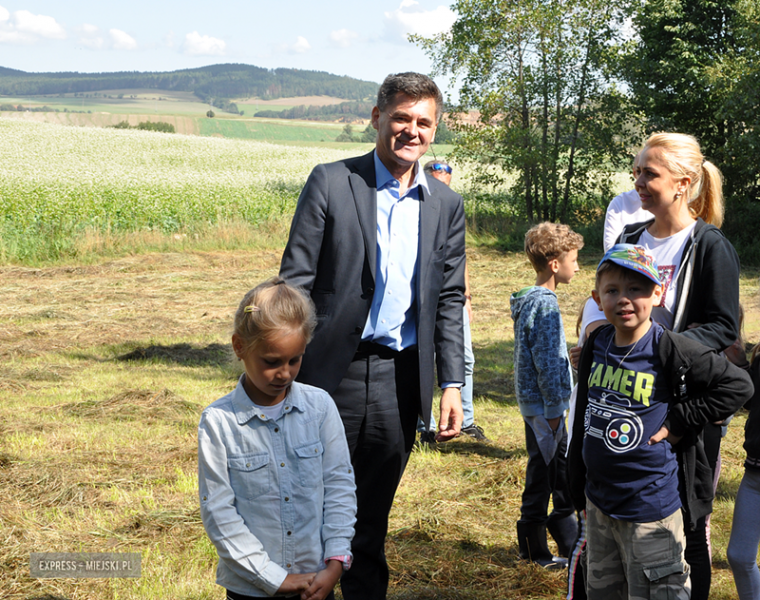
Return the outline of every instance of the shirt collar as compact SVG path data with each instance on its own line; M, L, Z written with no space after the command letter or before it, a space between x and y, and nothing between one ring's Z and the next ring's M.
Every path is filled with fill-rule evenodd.
M376 149L373 153L376 177L376 190L382 190L387 184L395 179L379 158ZM416 173L414 179L408 189L410 190L417 186L423 186L426 195L430 193L428 181L418 160L414 168ZM420 200L423 199L421 194Z
M238 424L243 425L255 417L260 417L259 413L252 401L248 396L243 386L243 376L242 374L233 393L232 403L235 411ZM285 405L283 408L283 415L296 409L303 412L303 405L304 399L299 386L294 383L290 388L285 399Z

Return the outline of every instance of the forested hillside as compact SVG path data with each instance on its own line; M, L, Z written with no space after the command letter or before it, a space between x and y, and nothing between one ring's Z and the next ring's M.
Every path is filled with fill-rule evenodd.
M247 97L258 97L264 99L288 97L326 95L351 100L362 100L377 94L378 84L323 72L292 69L266 69L250 65L238 64L219 64L205 67L167 72L128 72L94 73L63 72L59 73L31 73L0 67L0 95L17 96L44 95L142 88L194 92L200 100L217 105L232 98Z

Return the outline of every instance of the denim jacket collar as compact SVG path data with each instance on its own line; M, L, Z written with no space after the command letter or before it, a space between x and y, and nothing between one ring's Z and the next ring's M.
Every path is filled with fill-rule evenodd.
M270 420L264 414L257 412L256 407L245 391L243 383L246 374L242 374L232 395L232 403L238 424L243 425L254 418L258 418L262 421ZM295 386L291 386L284 400L285 404L283 411L283 415L297 409L298 411L303 412L303 398L300 390Z

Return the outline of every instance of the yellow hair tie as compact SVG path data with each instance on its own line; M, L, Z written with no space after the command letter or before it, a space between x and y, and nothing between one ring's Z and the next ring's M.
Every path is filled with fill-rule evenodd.
M249 313L256 312L260 311L260 308L254 305L249 305L244 308L244 313Z

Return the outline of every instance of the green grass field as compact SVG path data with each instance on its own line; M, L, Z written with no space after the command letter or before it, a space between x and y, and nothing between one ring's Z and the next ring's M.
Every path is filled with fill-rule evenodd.
M200 410L233 387L240 367L231 360L229 337L234 310L245 291L276 273L296 198L312 166L367 151L368 145L346 145L339 148L286 146L244 140L54 125L0 116L0 391L0 494L0 598L18 600L209 600L222 597L214 581L216 555L200 524L196 487L196 427ZM468 196L468 254L474 298L475 412L492 443L483 444L461 439L431 450L415 449L392 512L387 550L392 573L390 600L562 599L565 575L536 569L518 559L515 535L526 460L522 420L513 398L513 341L508 295L535 280L522 254L502 250L505 238L494 236L508 211L496 204L475 204L466 169L456 169L453 187ZM142 553L142 577L138 580L32 579L29 575L30 552L116 551ZM742 428L746 416L737 416L724 443L724 467L713 521L714 587L711 599L736 599L725 553L735 493L743 469ZM581 274L558 291L568 341L574 341L573 322L578 307L591 287L598 251L590 244L583 250ZM741 283L747 342L760 342L759 271L745 268ZM621 174L620 189L627 189L629 178Z
M115 114L151 114L193 116L203 116L209 109L208 104L200 102L196 96L190 93L159 90L108 90L108 91L92 93L87 97L76 97L72 94L43 96L17 97L1 97L0 103L7 104L21 105L32 108L46 106L57 110L101 112Z
M88 260L88 254L133 252L145 243L150 250L176 246L177 238L183 247L208 247L216 239L219 248L237 247L251 236L243 233L266 223L288 221L303 183L314 165L370 151L371 144L309 143L307 131L314 137L333 139L341 129L339 125L240 120L203 119L205 136L190 136L105 128L63 126L11 118L0 112L0 247L0 262L32 264L49 261ZM245 136L291 141L289 146L247 140L218 138ZM236 233L230 237L217 234L220 227Z
M148 253L89 264L38 268L0 267L0 388L5 393L0 409L0 526L0 597L11 600L221 600L222 592L214 583L216 552L204 533L199 517L196 468L196 427L201 409L233 387L240 370L232 358L229 339L233 313L242 295L252 286L277 272L282 245L261 249ZM480 246L470 246L469 260L474 298L475 415L491 442L486 445L462 438L432 450L415 448L392 510L387 550L391 571L390 600L563 599L565 574L548 572L519 560L515 535L526 462L522 421L514 399L512 376L513 336L507 300L509 293L534 281L532 271L521 253L506 253ZM723 445L723 470L713 521L713 599L736 599L725 555L735 493L742 473L744 413L733 421ZM30 552L140 552L142 559L141 579L32 579L29 575ZM568 341L574 342L573 315L593 281L593 261L584 259L581 273L558 293ZM758 271L744 274L741 299L752 315L758 315ZM746 325L747 340L760 340L760 324L755 318Z
M115 237L133 234L201 236L222 224L245 224L250 228L278 218L288 218L308 173L316 163L333 161L350 154L340 150L278 146L259 142L108 129L67 127L0 118L0 250L1 262L33 262L47 259L82 257L83 248L94 235Z
M161 90L125 89L90 93L85 97L76 97L72 94L23 97L0 97L0 104L20 105L30 109L46 106L56 112L41 113L0 111L0 118L25 118L29 120L77 126L106 127L127 119L132 126L141 121L164 120L174 125L179 133L272 142L281 144L308 145L332 144L344 126L338 124L287 120L253 119L253 114L259 110L284 110L295 105L282 104L282 100L264 101L253 99L241 99L239 108L244 111L244 115L230 114L201 102L193 93ZM320 98L304 98L304 102L310 101L324 103L331 100ZM207 118L206 113L210 108L216 114L214 119Z
M328 142L333 142L343 129L343 125L334 123L328 123L263 119L233 119L207 118L200 120L200 134L206 136L218 135L227 138L246 139L278 143L295 142L313 145Z

